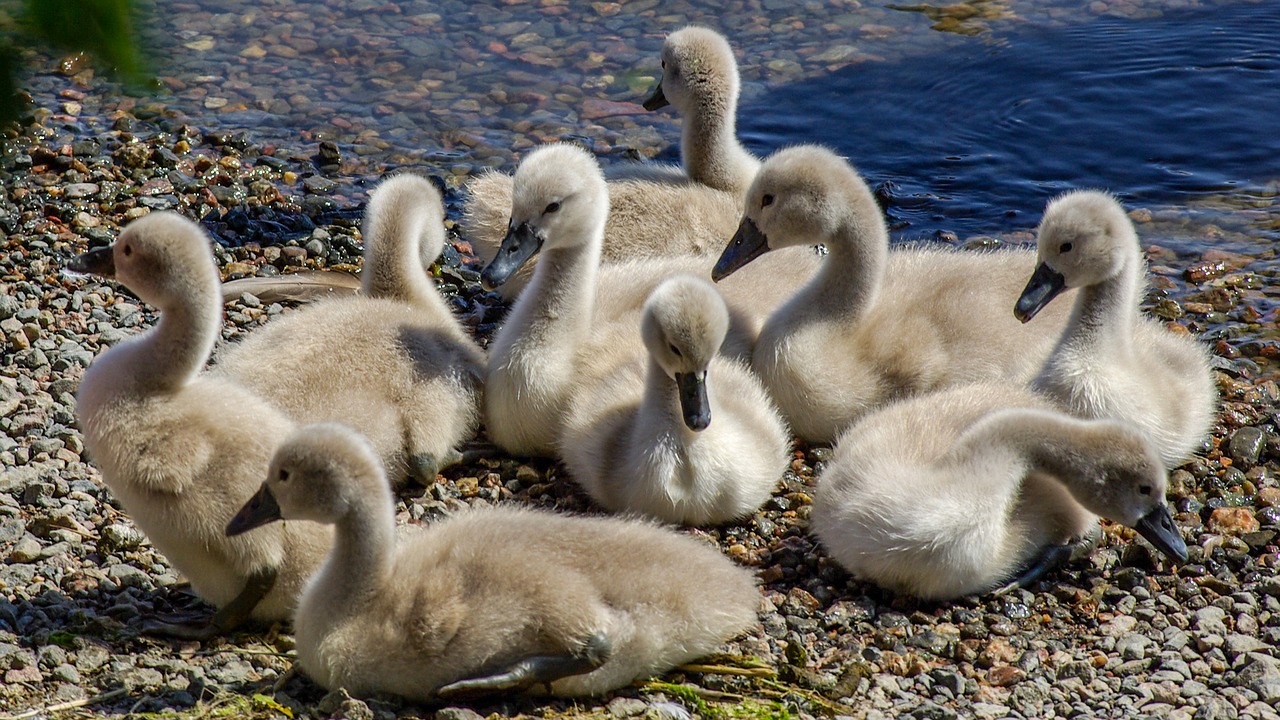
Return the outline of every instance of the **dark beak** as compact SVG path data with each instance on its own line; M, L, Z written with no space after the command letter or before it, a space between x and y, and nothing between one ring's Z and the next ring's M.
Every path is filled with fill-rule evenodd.
M751 218L743 217L737 231L723 252L712 271L712 279L718 282L769 250L767 238Z
M522 223L514 228L510 227L494 259L482 270L481 279L485 289L492 289L501 286L533 256L541 249L544 238L527 223Z
M109 246L84 253L73 258L66 264L66 269L79 274L90 274L106 278L115 278L115 272L113 247Z
M1137 522L1135 529L1154 546L1166 555L1183 563L1188 560L1187 548L1184 540L1174 523L1167 505L1162 504L1152 509Z
M1023 324L1030 320L1052 300L1066 289L1065 279L1062 274L1054 270L1042 261L1036 268L1018 300L1015 306L1014 314Z
M685 424L692 430L701 431L707 428L711 421L711 412L706 390L705 379L706 375L705 371L700 373L675 373L675 379L678 389L682 412Z
M278 520L282 519L279 505L265 482L259 490L237 513L228 524L224 530L227 537L235 536Z
M653 111L668 106L669 102L665 97L660 79L657 85L649 96L644 100L642 104L645 109L649 111Z

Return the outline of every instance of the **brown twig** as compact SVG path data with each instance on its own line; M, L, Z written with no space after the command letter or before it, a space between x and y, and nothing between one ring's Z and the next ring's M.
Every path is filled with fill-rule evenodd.
M56 704L42 708L37 708L12 715L0 716L0 720L22 720L56 712L83 707L119 697L127 693L127 688L122 687L111 691L94 696Z
M737 667L733 666L695 663L678 666L675 670L683 672L694 672L708 674L742 676L764 678L772 678L776 675L770 667Z

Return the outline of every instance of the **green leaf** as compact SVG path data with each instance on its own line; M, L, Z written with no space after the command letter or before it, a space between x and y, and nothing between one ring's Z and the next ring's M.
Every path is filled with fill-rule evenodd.
M294 718L292 710L278 703L274 698L261 694L253 694L252 699L255 709L264 709L274 711L279 713L290 719Z
M23 20L26 31L32 36L62 50L71 51L88 51L129 87L142 87L147 85L148 77L134 28L134 22L137 15L133 0L23 0Z

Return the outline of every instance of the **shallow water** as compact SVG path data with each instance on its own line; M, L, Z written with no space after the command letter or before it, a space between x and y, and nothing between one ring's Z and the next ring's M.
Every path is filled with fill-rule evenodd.
M1104 18L1068 26L1019 28L894 63L865 63L812 80L776 88L743 107L743 135L760 152L801 139L833 145L853 160L872 180L894 182L890 212L900 226L919 236L947 229L962 236L1020 229L1034 224L1047 199L1068 188L1107 188L1132 204L1181 205L1223 194L1275 193L1273 182L1280 171L1280 3L1177 11L1157 19Z
M739 128L747 144L762 155L784 144L809 141L835 145L881 187L898 239L1022 233L1034 228L1046 198L1068 187L1103 187L1119 193L1130 207L1151 209L1156 222L1143 228L1144 236L1186 255L1219 246L1268 261L1280 228L1275 196L1280 172L1280 3L1233 0L1098 0L1087 5L1053 0L983 0L940 6L846 2L578 2L567 0L409 0L397 3L356 0L180 0L158 4L150 31L165 92L137 103L209 130L247 131L255 141L312 154L320 140L333 140L344 152L335 200L359 202L370 183L392 168L410 165L457 178L487 167L513 168L521 152L541 142L571 136L587 142L608 162L625 155L678 159L679 124L671 110L647 114L638 104L655 82L662 38L690 21L725 30L737 51L744 80ZM82 116L65 118L71 134L104 131L117 100L109 93L85 99Z

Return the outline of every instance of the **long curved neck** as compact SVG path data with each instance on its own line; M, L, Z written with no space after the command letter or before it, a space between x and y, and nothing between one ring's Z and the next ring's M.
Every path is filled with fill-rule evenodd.
M1087 497L1095 493L1102 473L1098 470L1101 462L1092 443L1081 443L1081 437L1094 433L1087 421L1048 411L1029 409L1008 409L991 414L979 421L959 438L949 455L951 459L980 462L985 453L995 453L1024 463L1027 471L1039 471L1052 476L1068 488L1075 497ZM975 491L992 491L996 488L984 490L975 487Z
M785 307L788 317L785 321L791 325L801 325L807 320L819 320L825 322L837 320L848 325L855 323L876 300L882 286L889 256L887 231L878 219L867 222L854 216L845 219L826 244L829 255L811 281L794 296Z
M379 589L391 580L395 553L395 523L390 494L384 487L377 491L364 493L358 497L350 511L335 524L334 545L317 581L317 591L327 604L338 607L356 608L355 602Z
M205 365L220 334L222 318L221 300L216 274L210 266L206 277L196 286L185 291L179 301L160 308L160 319L152 330L121 350L132 355L122 367L127 367L136 389L143 394L174 391L192 381Z
M1103 348L1109 352L1122 352L1131 347L1138 311L1139 293L1142 289L1144 265L1136 255L1126 261L1117 275L1107 280L1081 289L1067 329L1063 336L1063 344L1072 347L1092 347Z
M584 344L590 334L603 239L603 218L585 237L582 242L571 244L567 247L543 250L530 283L521 294L504 325L517 330L520 345L531 351L535 348L574 353Z
M431 258L438 256L444 242L444 230L439 215L421 202L409 202L409 198L391 198L389 205L380 205L365 232L366 247L362 275L362 292L369 297L397 300L436 314L451 317L446 304L428 275L423 263L429 251Z
M676 383L651 356L647 368L640 412L640 421L635 426L648 432L655 428L668 428L674 430L681 436L694 433L685 424ZM712 417L714 422L715 416L714 411Z
M736 85L726 96L728 102L720 103L710 99L695 103L683 121L681 150L684 167L691 178L707 186L739 196L745 194L761 163L741 145L736 134L736 114L737 91Z

